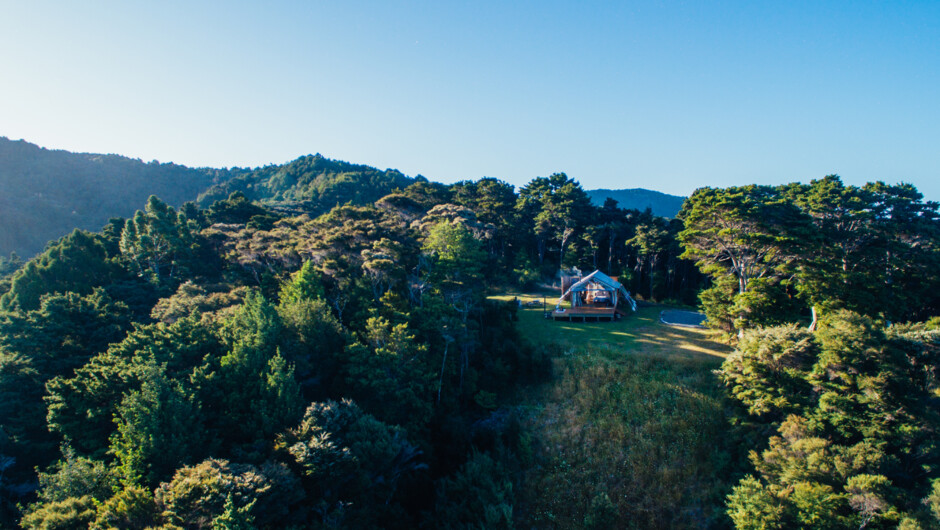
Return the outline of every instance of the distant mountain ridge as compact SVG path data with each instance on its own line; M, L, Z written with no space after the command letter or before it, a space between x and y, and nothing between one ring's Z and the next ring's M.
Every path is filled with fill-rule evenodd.
M114 154L93 154L47 149L23 140L16 141L0 136L0 256L7 256L12 252L28 259L42 250L48 242L66 235L76 228L98 231L113 217L130 217L145 204L149 195L156 195L169 205L178 206L187 201L196 201L204 208L236 191L242 193L249 199L270 205L281 211L317 215L341 204L370 204L398 188L404 188L423 177L411 178L394 169L380 170L370 166L328 159L319 154L303 156L285 164L275 164L253 169L190 168L172 163L145 162Z
M643 211L647 208L651 208L654 215L665 217L674 218L680 210L684 201L684 197L641 188L615 190L605 189L585 190L595 205L602 206L608 197L618 201L618 207L626 209L635 209Z
M285 212L317 215L341 204L369 204L398 189L403 189L425 177L409 177L394 169L380 170L370 166L329 159L319 154L303 156L287 163L251 169L190 168L172 163L145 162L120 155L80 153L43 148L23 140L16 141L0 136L0 257L15 252L22 258L29 258L42 250L48 242L66 235L75 228L98 231L113 217L130 217L143 206L150 195L156 195L169 204L178 206L187 201L195 201L204 208L234 192L242 192L248 199L263 203ZM621 208L644 210L648 207L658 216L675 217L685 198L637 188L618 190L586 190L593 203L602 206L607 196L617 200Z
M171 163L146 162L112 154L73 153L68 151L47 149L22 140L15 141L0 136L0 252L5 257L14 251L25 259L41 251L49 241L64 236L76 228L99 231L111 217L128 217L143 206L149 196L153 194L175 206L197 198L198 194L213 184L226 180L238 174L240 170L195 169Z

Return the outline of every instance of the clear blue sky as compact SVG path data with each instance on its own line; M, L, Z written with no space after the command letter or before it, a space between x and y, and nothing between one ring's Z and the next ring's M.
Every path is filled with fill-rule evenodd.
M285 162L310 152L446 182L492 176L520 185L535 177L563 170L589 188L643 187L683 195L698 187L805 181L836 172L853 185L872 180L913 182L929 199L940 200L940 2L552 2L392 2L0 1L0 136L27 140L49 148L111 153L196 166L252 166Z

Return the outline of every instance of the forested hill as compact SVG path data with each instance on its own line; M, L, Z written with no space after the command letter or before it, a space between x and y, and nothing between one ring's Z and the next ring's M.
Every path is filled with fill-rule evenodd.
M211 169L194 169L170 163L145 162L117 155L90 154L46 149L22 140L15 141L0 136L0 257L15 252L23 258L28 258L41 251L50 240L64 236L76 228L99 230L112 217L129 217L152 195L157 195L170 204L177 205L196 198L198 194L213 184L226 180L236 173L232 171Z
M656 191L639 188L613 190L607 189L585 190L594 205L602 206L608 197L618 201L620 207L626 209L633 209L644 211L647 207L651 208L654 215L664 217L674 218L681 208L685 197L671 195Z
M199 204L205 208L218 200L226 198L233 192L242 192L248 199L269 204L278 203L282 206L294 206L297 210L313 214L325 213L335 206L350 203L359 205L370 204L398 188L404 188L416 181L393 168L382 171L373 167L329 159L318 154L304 156L284 165L269 165L213 186L199 197Z
M153 195L130 218L113 220L98 233L75 230L0 281L0 528L334 528L736 528L929 529L940 525L940 275L940 207L908 184L845 185L835 174L804 184L699 189L684 202L681 218L667 219L613 204L595 207L578 182L560 172L519 187L491 178L446 185L420 179L367 205L348 205L403 176L313 156L247 174L211 192L226 197L201 210L191 201L176 209ZM685 338L657 324L657 308L647 306L621 323L545 322L541 309L525 312L519 290L553 282L559 269L604 270L643 300L696 304L736 348L720 366L697 345L688 359ZM291 201L321 207L343 201L324 215L290 215ZM554 403L532 404L526 396L550 396Z

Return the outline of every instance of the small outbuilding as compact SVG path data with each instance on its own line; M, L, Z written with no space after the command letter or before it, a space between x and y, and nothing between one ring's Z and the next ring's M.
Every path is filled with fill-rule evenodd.
M551 315L554 320L574 320L579 319L584 321L588 319L601 320L613 320L626 313L624 309L628 306L632 311L636 311L636 303L624 286L615 279L598 270L571 284L558 300L556 306ZM570 301L572 307L566 308L561 307L565 300Z

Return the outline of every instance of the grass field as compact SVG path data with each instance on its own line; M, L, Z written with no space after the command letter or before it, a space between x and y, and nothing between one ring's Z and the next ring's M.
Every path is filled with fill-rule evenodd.
M659 314L666 306L653 305L638 308L636 312L615 322L580 322L554 321L545 318L542 307L522 307L519 312L518 330L534 344L556 343L569 351L589 346L609 349L623 354L653 356L679 360L693 360L705 363L714 362L720 363L731 350L719 340L720 334L710 330L667 326L659 323ZM518 298L524 302L542 302L543 296L531 294L507 294L490 297L506 301ZM554 297L546 295L544 298L548 312L553 309L557 294L553 293Z
M516 516L523 528L688 528L724 526L723 503L732 483L729 471L733 441L729 439L721 389L713 373L730 350L709 330L670 327L659 322L660 306L647 306L617 322L583 323L545 320L542 308L520 308L518 328L533 345L555 351L553 379L520 399L532 441L532 459L517 493ZM542 296L509 294L496 297L507 301L518 295L525 302Z

